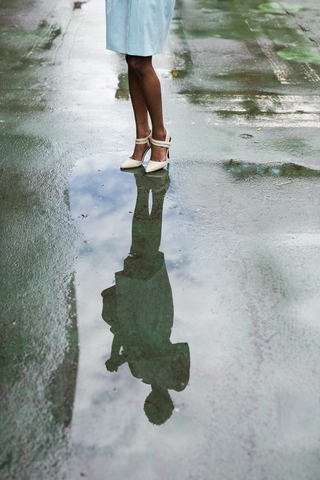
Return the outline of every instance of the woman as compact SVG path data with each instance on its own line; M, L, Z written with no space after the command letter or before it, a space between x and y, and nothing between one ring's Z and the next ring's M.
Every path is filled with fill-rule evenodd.
M136 143L132 156L125 160L121 166L122 169L140 167L146 155L151 147L151 157L146 169L147 173L162 169L167 165L171 140L169 133L164 127L163 120L161 89L159 80L152 65L152 56L163 51L174 7L175 0L106 0L107 36L107 49L126 54L126 59L128 66L129 87L136 125ZM151 132L148 120L148 112L151 118L152 128Z

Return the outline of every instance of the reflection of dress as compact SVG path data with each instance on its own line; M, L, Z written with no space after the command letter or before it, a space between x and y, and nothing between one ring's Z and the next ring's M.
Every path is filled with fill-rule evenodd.
M162 213L164 196L169 184L168 171L161 171L153 178L143 175L135 174L138 192L132 227L132 243L129 256L124 260L124 269L115 274L115 285L103 291L103 308L102 317L110 326L114 336L110 359L105 363L109 371L117 371L118 367L127 362L134 377L139 378L145 383L151 385L152 390L145 403L144 411L151 422L159 425L169 418L173 409L173 404L167 389L182 391L186 386L189 379L190 357L188 343L171 344L170 338L173 321L173 298L163 254L158 251L161 239ZM152 210L150 215L148 202L150 188L153 194Z
M159 251L153 264L155 274L149 278L136 278L136 274L141 277L146 271L139 268L142 259L129 257L124 261L125 270L115 274L116 285L102 292L104 299L103 319L112 326L111 331L115 336L122 348L121 359L128 362L132 375L141 379L145 383L166 389L183 390L188 382L189 372L189 349L186 343L171 344L170 339L173 322L173 303L172 294L163 254Z

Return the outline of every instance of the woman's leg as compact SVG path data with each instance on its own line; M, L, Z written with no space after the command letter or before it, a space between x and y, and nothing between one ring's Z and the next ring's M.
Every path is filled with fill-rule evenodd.
M139 85L138 80L133 72L128 69L128 73L130 96L133 108L135 118L136 128L136 138L145 138L150 134L150 130L148 118L148 111ZM148 145L135 145L135 149L131 158L140 161Z
M149 112L152 124L152 135L155 140L165 140L166 132L163 123L162 103L160 82L152 65L152 57L143 57L126 55L126 59L128 64L129 78L129 83L131 99L134 111L137 130L137 135L143 134L149 127L147 121L147 112ZM152 145L152 160L163 162L166 158L166 148ZM145 148L144 145L141 156ZM137 160L140 158L133 156Z

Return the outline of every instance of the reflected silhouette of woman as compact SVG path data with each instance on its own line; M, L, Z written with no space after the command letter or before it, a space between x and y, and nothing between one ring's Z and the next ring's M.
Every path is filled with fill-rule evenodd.
M110 357L105 364L110 372L117 371L118 367L127 362L133 376L151 385L151 392L144 403L144 410L150 422L157 425L163 424L172 414L174 406L167 389L183 391L189 381L190 357L188 343L171 344L170 338L173 321L173 299L163 253L159 251L161 236L163 203L165 195L170 183L168 172L164 170L145 176L143 166L135 170L135 176L137 188L137 198L132 225L132 243L129 255L124 261L124 269L115 274L115 285L102 292L103 302L102 318L111 326L111 331L114 335ZM149 193L151 189L152 195L152 209L149 215Z

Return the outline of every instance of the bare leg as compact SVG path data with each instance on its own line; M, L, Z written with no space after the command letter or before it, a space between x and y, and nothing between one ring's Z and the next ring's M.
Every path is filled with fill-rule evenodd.
M152 135L155 140L165 140L166 132L163 123L162 103L160 82L152 65L152 56L146 57L131 56L127 55L126 58L128 64L129 74L129 82L131 98L134 111L137 128L137 134L141 129L146 130L146 111L148 111L152 122ZM152 145L152 160L161 162L165 160L166 156L166 148ZM138 160L135 156L134 158Z
M136 138L145 138L150 134L150 130L148 118L148 112L147 107L144 100L138 80L133 72L128 68L129 87L131 100L133 108L135 118L136 128ZM135 149L131 158L140 161L148 145L135 145Z

